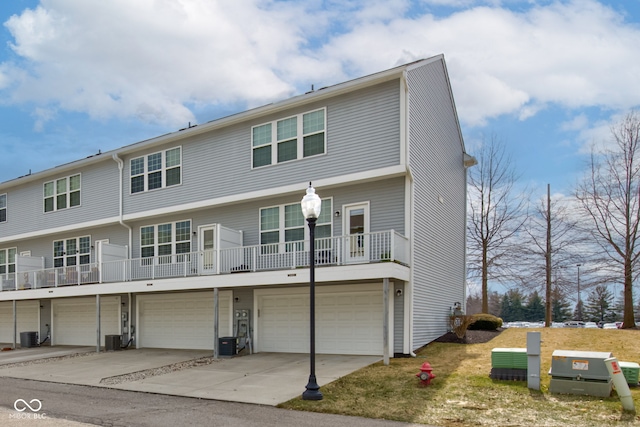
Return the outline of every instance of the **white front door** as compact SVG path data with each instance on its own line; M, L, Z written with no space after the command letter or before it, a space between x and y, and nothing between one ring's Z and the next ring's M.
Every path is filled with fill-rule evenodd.
M363 203L361 204L351 205L345 206L345 227L348 237L345 248L346 262L367 262L369 259L369 204Z
M214 274L216 270L215 229L215 225L208 226L203 226L199 228L199 249L202 253L201 257L201 272L204 274Z

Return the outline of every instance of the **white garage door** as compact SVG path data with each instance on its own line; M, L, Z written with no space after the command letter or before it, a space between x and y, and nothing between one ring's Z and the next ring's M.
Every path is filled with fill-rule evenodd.
M52 327L52 345L95 345L97 332L96 321L96 298L91 296L86 298L76 298L53 300L52 305L53 322ZM101 345L104 345L104 335L120 335L120 296L100 296L100 302L101 328L100 326Z
M214 338L213 323L214 314L213 291L205 292L138 296L138 322L137 347L192 349L213 349ZM229 291L219 293L219 336L228 336L232 334L231 327L231 313L232 295Z
M17 330L16 341L20 343L20 332L40 331L39 322L39 300L33 301L17 301L16 306L16 312ZM0 343L13 343L14 336L13 315L13 302L0 302ZM38 337L41 340L45 337Z
M327 354L381 355L383 351L383 306L381 290L358 290L358 287L341 287L339 291L334 288L316 288L316 352ZM258 325L259 337L258 341L259 351L272 352L290 352L303 353L309 351L309 288L300 288L303 292L292 294L292 290L257 291L258 304L260 315Z

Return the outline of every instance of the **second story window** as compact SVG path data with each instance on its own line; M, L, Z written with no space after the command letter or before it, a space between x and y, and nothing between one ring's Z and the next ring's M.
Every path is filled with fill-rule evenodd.
M44 184L44 212L50 212L77 206L80 205L81 179L81 174L77 174L67 177L58 179L54 181L49 181Z
M325 153L325 130L326 126L325 108L257 126L252 128L252 164L253 168L299 159Z
M130 160L131 190L132 194L181 184L181 147L174 148L132 159Z
M4 275L8 274L15 273L16 269L16 260L17 248L10 248L8 249L0 249L0 275Z
M2 194L1 196L0 194L0 222L6 222L7 220L7 196L6 194Z

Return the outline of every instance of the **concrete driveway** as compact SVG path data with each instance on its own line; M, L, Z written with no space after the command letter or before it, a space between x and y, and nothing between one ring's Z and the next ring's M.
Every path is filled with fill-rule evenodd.
M307 383L309 374L309 354L263 353L226 358L212 359L212 351L196 350L149 349L133 349L96 353L94 347L61 347L55 346L20 349L0 352L0 376L45 381L105 387L126 390L269 405L275 405L301 395ZM377 356L316 355L316 373L318 384L322 386L363 367L382 360Z

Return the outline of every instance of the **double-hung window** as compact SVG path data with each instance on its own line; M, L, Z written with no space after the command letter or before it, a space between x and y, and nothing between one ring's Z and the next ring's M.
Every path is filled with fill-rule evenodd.
M308 238L308 228L299 203L275 206L260 209L260 243L262 247L261 253L265 254L272 253L299 251L304 250L305 242ZM332 234L332 198L322 199L321 214L316 223L315 237L319 247L329 247Z
M0 194L0 222L6 222L7 220L7 196L6 194L2 194L1 196Z
M81 205L80 204L81 180L81 174L77 174L71 176L44 183L44 211L47 212L55 211Z
M140 227L140 236L141 258L149 258L148 260L144 260L143 265L153 265L152 259L156 257L158 264L164 264L176 261L181 262L185 261L185 255L180 255L191 253L191 220L182 221L153 225Z
M54 267L60 267L82 265L90 264L91 240L90 236L83 236L75 238L53 241L53 251Z
M16 269L16 260L17 248L9 248L7 249L0 249L0 279L7 279L10 277L7 275L15 273Z
M138 193L177 185L181 184L181 165L182 161L181 150L181 146L140 157L134 158L130 160L131 193Z
M303 158L326 153L326 108L300 114L290 117L252 127L252 164L254 168Z

